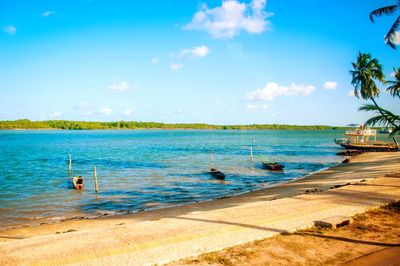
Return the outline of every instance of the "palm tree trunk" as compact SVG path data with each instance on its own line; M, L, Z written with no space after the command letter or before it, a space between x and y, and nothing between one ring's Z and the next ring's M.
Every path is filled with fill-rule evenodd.
M380 114L385 117L388 118L387 115L384 114L380 109L379 105L378 105L373 97L370 97L370 98L373 103L378 109ZM399 126L394 123L389 119L388 120L392 126L397 130L395 131L399 131L400 129L400 124Z

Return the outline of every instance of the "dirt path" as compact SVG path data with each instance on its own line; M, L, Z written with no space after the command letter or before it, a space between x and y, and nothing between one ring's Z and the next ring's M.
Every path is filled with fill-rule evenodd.
M199 265L223 265L227 266L234 265L334 265L343 264L352 266L373 265L400 265L400 201L393 204L355 216L352 224L335 230L319 228L315 227L307 230L303 230L290 234L286 234L225 249L217 252L207 253L197 257L183 260L168 264L168 266Z

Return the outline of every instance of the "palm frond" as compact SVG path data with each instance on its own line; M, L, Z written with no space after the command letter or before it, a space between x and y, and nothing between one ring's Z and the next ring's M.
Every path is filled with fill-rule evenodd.
M400 116L396 115L391 112L376 105L369 104L365 104L358 109L361 111L370 111L374 112L378 114L368 119L366 122L367 125L375 126L376 125L387 127L392 127L393 129L392 135L395 134L400 131Z
M387 34L386 34L384 39L387 44L394 49L396 49L397 44L396 43L396 35L399 30L400 24L400 16L399 16L390 29Z
M383 108L376 105L370 104L365 104L358 109L361 111L370 111L381 112L385 115L388 115L392 117L395 117L400 120L400 116L397 116L395 115L391 112Z
M398 127L393 128L391 122L381 115L377 115L368 119L365 123L366 125L373 126L379 126L388 128L392 128L392 130L392 131L389 136L393 136L397 134L400 130Z
M395 80L391 80L386 82L389 84L391 85L386 89L386 90L390 92L390 94L394 97L399 97L400 99L400 67L398 68L394 68L394 74Z
M370 118L364 123L367 125L372 126L379 125L377 126L387 127L391 124L390 123L385 117L381 115L377 115Z
M377 9L371 12L369 16L371 21L374 22L374 18L378 16L386 15L390 15L394 13L399 7L399 5L390 5L392 6L387 6L380 8Z

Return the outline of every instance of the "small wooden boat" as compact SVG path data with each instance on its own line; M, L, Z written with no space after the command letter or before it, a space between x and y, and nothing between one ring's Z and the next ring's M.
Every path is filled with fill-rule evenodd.
M263 168L271 170L283 170L284 167L285 166L276 162L262 162Z
M73 184L75 189L84 189L84 177L82 176L76 176L74 177L73 178Z
M221 172L214 168L211 168L210 170L210 174L215 178L217 179L224 180L225 178L225 174Z
M382 128L382 129L378 131L378 133L383 134L388 134L392 133L393 129L389 128Z

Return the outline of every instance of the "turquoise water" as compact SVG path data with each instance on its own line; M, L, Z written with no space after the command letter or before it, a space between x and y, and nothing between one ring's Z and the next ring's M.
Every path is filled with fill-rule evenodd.
M133 212L208 200L246 192L270 186L307 175L338 163L342 158L334 154L341 149L333 143L333 138L341 137L343 132L339 131L251 131L135 130L133 131L0 131L0 227L46 222L75 217L86 217ZM68 175L68 154L72 154L72 163L73 175L83 175L85 179L85 190L79 191L73 189L71 179ZM210 161L210 144L213 148L213 161L217 168L226 174L226 181L220 181L213 178L207 173ZM272 172L261 169L261 160L271 160L285 163L285 172ZM100 192L97 196L94 190L93 168L96 164ZM254 164L250 165L250 146L253 141Z

